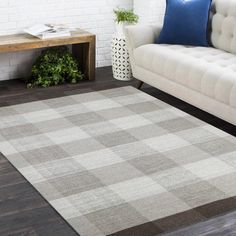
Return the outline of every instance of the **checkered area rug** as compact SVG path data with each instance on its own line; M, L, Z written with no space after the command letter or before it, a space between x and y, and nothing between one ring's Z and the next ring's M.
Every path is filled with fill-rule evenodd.
M152 236L165 231L160 225L154 223L158 220L184 212L218 201L236 196L236 138L154 98L131 87L115 89L89 93L0 108L0 150L5 156L19 171L81 236L128 235ZM148 223L152 221L152 227L145 227L133 234L131 230Z

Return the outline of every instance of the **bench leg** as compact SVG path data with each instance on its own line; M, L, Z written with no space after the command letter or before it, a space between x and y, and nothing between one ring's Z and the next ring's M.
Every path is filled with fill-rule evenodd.
M87 72L87 76L89 80L94 80L95 78L96 59L96 38L95 35L90 43L89 43L87 51L87 68L88 68Z
M137 88L138 89L140 90L144 83L143 81L138 81Z
M95 78L96 57L96 40L95 35L90 42L86 43L76 44L72 45L72 52L75 58L78 60L80 68L85 75L86 79L90 80L94 80Z

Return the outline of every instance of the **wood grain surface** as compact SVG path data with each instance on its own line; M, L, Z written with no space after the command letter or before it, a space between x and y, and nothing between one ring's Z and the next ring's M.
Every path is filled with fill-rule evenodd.
M17 34L2 36L0 36L0 53L7 52L13 52L26 50L56 46L75 44L93 42L95 37L95 35L83 30L79 29L75 30L77 31L73 31L71 36L66 37L62 37L50 39L45 39L43 40L33 36L26 34Z

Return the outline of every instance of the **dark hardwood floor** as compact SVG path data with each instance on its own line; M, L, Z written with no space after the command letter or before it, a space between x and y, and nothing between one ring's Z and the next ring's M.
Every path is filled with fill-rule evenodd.
M30 235L41 236L71 236L78 235L41 196L16 170L4 157L0 155L0 236L26 236ZM99 90L123 86L131 85L135 86L138 81L124 82L115 81L112 77L111 67L97 69L96 75L96 81L88 81L75 85L64 85L45 89L37 88L27 90L23 82L19 80L0 82L0 106L5 106L44 99L94 91ZM185 235L236 235L236 208L235 211L212 219L171 233L171 236L176 235L180 236ZM154 96L211 124L236 136L236 127L177 99L158 90L149 86L143 85L142 90Z
M169 234L165 234L165 236L207 236L205 235L212 236L235 236L236 234L236 211L221 216L219 216L204 222L199 223L170 233Z

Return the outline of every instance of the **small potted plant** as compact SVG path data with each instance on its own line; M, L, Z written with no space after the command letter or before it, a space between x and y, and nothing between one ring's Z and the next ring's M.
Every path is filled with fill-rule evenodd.
M139 19L138 15L135 14L132 9L130 10L123 9L119 8L115 9L114 10L116 26L117 35L122 36L124 35L124 30L125 26L137 23Z

